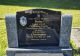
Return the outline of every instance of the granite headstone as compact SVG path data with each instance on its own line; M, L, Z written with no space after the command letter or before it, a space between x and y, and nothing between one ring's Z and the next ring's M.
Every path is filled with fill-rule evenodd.
M8 44L9 48L7 50L7 56L46 56L44 55L49 56L72 56L72 48L70 46L70 42L69 44L70 38L71 29L72 21L72 16L68 14L69 15L62 15L60 11L56 11L45 9L29 9L31 10L19 11L15 14L17 15L7 15L5 19L6 20L7 34L8 40Z

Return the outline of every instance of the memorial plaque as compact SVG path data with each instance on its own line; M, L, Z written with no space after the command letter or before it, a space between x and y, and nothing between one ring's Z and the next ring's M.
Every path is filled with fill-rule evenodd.
M61 16L61 12L59 11L55 11L44 9L31 9L33 10L29 10L17 12L16 17L17 25L17 29L18 39L19 47L32 46L58 46L59 44L59 40L60 30Z

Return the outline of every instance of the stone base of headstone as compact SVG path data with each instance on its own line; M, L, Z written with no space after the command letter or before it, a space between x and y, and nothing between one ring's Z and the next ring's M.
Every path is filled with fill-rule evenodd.
M70 48L61 48L53 47L55 48L51 47L30 47L32 48L28 47L30 48L27 47L26 49L22 48L8 48L7 51L7 56L72 56L72 49Z

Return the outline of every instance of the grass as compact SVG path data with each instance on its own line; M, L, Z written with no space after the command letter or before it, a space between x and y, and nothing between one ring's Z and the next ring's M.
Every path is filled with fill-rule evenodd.
M6 51L7 43L6 33L6 29L5 25L4 20L0 20L0 56L4 56L6 52L4 51Z
M72 38L70 41L70 42L73 49L73 55L76 56L80 56L80 48L78 48L78 45L77 47L73 40Z
M72 26L75 27L80 27L80 1L78 0L72 1L74 0L67 0L63 1L57 0L45 0L47 1L41 0L0 0L0 56L4 56L5 54L5 50L7 46L7 37L5 24L5 20L4 19L6 14L10 14L8 13L15 14L16 12L17 11L26 10L34 8L47 8L52 10L61 11L63 15L64 14L72 14L73 18Z

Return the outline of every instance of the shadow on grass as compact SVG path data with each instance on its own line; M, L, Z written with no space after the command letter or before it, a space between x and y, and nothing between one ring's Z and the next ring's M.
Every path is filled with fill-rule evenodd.
M80 0L0 0L0 5L9 5L22 6L27 7L25 6L30 7L35 7L48 8L53 8L66 9L74 9L79 10L80 8Z

